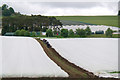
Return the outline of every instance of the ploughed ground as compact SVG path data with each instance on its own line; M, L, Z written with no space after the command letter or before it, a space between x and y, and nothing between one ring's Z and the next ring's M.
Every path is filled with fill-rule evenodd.
M37 40L41 45L43 48L48 57L52 60L63 70L68 73L69 77L76 78L97 78L97 76L92 73L85 70L81 68L70 62L64 58L60 55L59 54L55 49L51 47L52 48L48 48L46 44L41 40Z

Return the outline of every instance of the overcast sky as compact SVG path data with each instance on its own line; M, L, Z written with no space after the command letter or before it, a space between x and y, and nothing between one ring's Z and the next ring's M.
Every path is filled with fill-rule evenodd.
M108 0L110 1L106 0L102 1L103 0L99 1L97 0L91 1L93 0L85 1L87 0L83 1L85 0L79 1L81 0L77 1L64 1L66 2L61 1L57 2L53 1L49 2L51 1L42 2L44 1L28 0L30 1L20 0L13 1L9 0L3 0L5 1L0 4L0 5L5 4L14 8L16 12L19 12L23 14L29 14L27 15L34 14L39 14L49 16L56 16L71 15L93 15L91 16L96 15L117 15L118 13L118 1L120 0Z

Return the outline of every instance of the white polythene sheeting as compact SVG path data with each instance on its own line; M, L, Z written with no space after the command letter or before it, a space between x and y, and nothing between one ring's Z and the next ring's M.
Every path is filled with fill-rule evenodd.
M116 31L120 30L120 28L111 26L99 25L80 25L76 26L77 25L73 26L63 26L63 28L68 29L68 30L73 29L73 31L77 31L75 30L79 28L82 29L86 29L88 26L90 28L92 32L99 31L101 30L105 32L108 28L113 29L111 30Z
M68 74L65 72L59 67L50 59L49 58L43 50L41 46L35 39L26 37L0 37L0 41L2 38L2 63L0 63L0 68L2 65L2 73L0 73L1 76L2 74L2 77L68 77ZM1 46L1 43L0 45ZM0 48L1 50L1 47Z
M2 38L0 38L0 73L2 73L2 64L1 66L2 62ZM2 76L3 75L0 75L0 79Z
M75 38L73 39L47 39L55 50L58 50L56 51L60 53L59 54L71 62L89 71L94 73L95 74L99 76L106 77L116 77L117 79L118 75L119 74L112 74L108 72L118 71L118 40L116 37L115 39L111 38L81 38L75 39Z

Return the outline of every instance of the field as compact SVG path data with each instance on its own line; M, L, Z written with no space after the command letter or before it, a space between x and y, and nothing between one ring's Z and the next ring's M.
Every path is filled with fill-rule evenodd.
M113 73L113 74L109 72L113 72L118 70L118 39L108 38L78 38L74 39L70 38L72 39L48 39L48 40L58 53L59 52L60 55L65 58L69 61L82 68L91 72L92 72L98 76L105 77L118 77L118 74Z
M0 55L0 77L5 77L3 78L12 77L68 77L68 74L65 72L50 59L43 50L39 43L34 39L33 38L21 37L0 37L0 43L3 43L1 44L0 45L0 52L1 50Z
M80 24L81 24L84 23L82 24L87 23L91 24L104 25L111 26L120 27L118 24L118 16L57 16L55 17L63 22L63 24L77 24L75 25Z

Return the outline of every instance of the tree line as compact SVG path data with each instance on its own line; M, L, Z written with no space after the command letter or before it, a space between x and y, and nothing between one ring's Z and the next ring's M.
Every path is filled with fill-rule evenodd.
M61 29L61 31L52 31L52 29L48 29L46 32L46 36L49 37L53 37L54 36L67 38L68 37L85 37L89 36L93 34L93 35L96 34L104 34L104 31L96 31L94 34L88 26L86 29L81 29L79 28L75 30L77 31L73 31L71 28L70 30L66 29ZM106 37L112 37L113 35L113 33L112 29L108 28L105 32Z
M48 26L54 26L52 27L57 26L62 26L62 23L54 17L51 17L39 15L29 15L31 16L21 14L14 11L14 10L11 6L10 8L6 5L4 4L2 7L3 12L2 10L3 15L2 22L2 28L3 26L2 31L2 35L3 35L8 32L15 32L16 30L20 30L22 29L27 30L32 32L33 31L46 31L48 28ZM8 13L9 12L12 14L8 15Z

